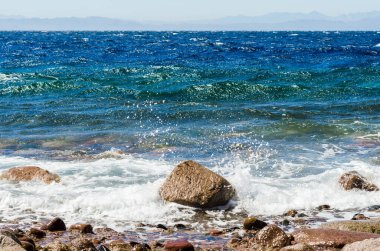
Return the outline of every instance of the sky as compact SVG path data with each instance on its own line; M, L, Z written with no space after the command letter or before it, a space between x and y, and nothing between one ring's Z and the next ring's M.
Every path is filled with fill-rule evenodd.
M244 15L245 16L256 16L276 12L301 12L305 13L314 11L333 16L351 13L375 11L380 11L380 0L155 0L0 0L0 15L18 16L47 18L62 17L78 17L97 16L140 21L179 21L212 19L230 16Z

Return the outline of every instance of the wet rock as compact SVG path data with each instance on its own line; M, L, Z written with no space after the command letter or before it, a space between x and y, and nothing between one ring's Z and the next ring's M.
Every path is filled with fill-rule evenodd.
M368 217L367 217L363 214L355 214L351 220L367 220L370 218Z
M28 235L38 239L43 238L47 235L46 234L44 231L38 229L32 228L31 228L28 233Z
M221 230L217 229L213 229L209 231L209 234L212 236L218 236L223 234L225 233Z
M337 248L341 248L345 245L358 241L360 241L371 238L379 238L380 235L376 234L356 232L350 231L345 231L333 229L301 229L293 232L294 240L297 243L302 243L314 246Z
M258 218L253 217L249 217L244 220L243 227L246 230L259 230L267 226L267 225L268 224L263 221L256 219Z
M111 242L110 242L109 246L111 251L130 251L132 250L132 246L128 243L127 243L122 240L115 240Z
M96 247L94 245L89 239L81 238L76 238L78 239L74 239L71 243L72 249L76 251L97 251Z
M123 234L118 232L111 228L105 227L103 228L96 228L95 231L96 234L105 238L110 239L115 239L115 237L123 238L124 236Z
M324 210L328 210L331 209L331 206L326 204L322 205L321 205L316 208L320 211Z
M366 240L365 240L346 245L343 247L342 251L380 251L380 239L368 239Z
M188 228L183 224L178 223L180 224L176 224L175 223L174 228L178 230L183 230Z
M288 219L284 219L281 223L282 225L286 226L290 225L290 221Z
M269 249L270 248L281 248L286 246L290 244L290 239L282 229L277 226L273 224L272 224L265 227L257 233L257 234L254 241L262 247Z
M41 230L47 230L52 232L59 231L66 231L66 226L62 219L61 219L57 217L50 221L49 223L42 226L41 225Z
M61 243L57 241L55 241L55 242L47 244L43 250L46 251L73 251L67 244Z
M155 227L157 228L165 230L169 230L168 229L165 225L161 224L159 224Z
M99 245L97 248L98 251L110 251L110 249L103 245Z
M23 248L27 251L35 251L35 246L33 245L29 242L25 241L21 241L21 244Z
M4 179L14 181L30 181L34 180L43 182L47 184L49 184L53 182L60 182L60 177L56 174L51 173L48 171L36 166L25 166L21 167L16 167L12 168L5 172L0 175L0 179Z
M340 177L339 182L344 189L347 190L357 189L361 190L370 191L377 191L379 190L377 186L373 184L368 182L367 179L355 171L351 171L347 173L345 173Z
M0 235L6 236L10 238L18 244L21 245L21 242L20 241L13 231L8 229L3 229L1 230L0 231Z
M25 249L21 246L21 242L16 242L15 240L8 236L0 234L0 250L3 251L25 251Z
M227 204L229 200L235 196L235 190L229 182L221 176L215 173L194 161L185 161L177 166L166 180L160 189L160 194L163 199L167 201L189 206L203 208L210 208Z
M36 246L34 240L25 236L22 237L18 239L22 242L20 243L26 242L30 243L33 247L35 250ZM22 245L24 248L28 250L28 249L23 246L25 245Z
M193 245L191 243L184 239L180 239L178 240L170 241L166 241L164 245L165 249L165 250L170 251L193 251L194 249Z
M298 244L293 245L281 248L280 251L313 251L316 250L312 247L308 245L302 243L298 243Z
M295 217L296 216L298 212L296 210L292 209L293 210L290 210L286 213L283 215L286 216Z
M84 234L93 234L93 229L92 225L88 224L73 224L75 225L71 225L69 229L70 231L77 232Z
M380 220L376 221L372 220L362 221L352 220L354 221L338 221L325 223L320 227L327 229L333 229L349 231L363 232L380 234Z

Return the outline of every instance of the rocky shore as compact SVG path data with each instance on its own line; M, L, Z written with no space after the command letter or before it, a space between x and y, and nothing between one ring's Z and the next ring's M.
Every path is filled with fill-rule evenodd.
M352 220L341 220L343 212L334 209L327 205L322 205L312 210L290 210L282 215L270 217L265 217L249 212L233 225L229 225L224 228L214 228L208 225L201 231L190 225L179 223L150 225L142 222L135 225L132 231L117 231L108 227L97 227L85 222L81 222L67 226L64 219L57 217L44 222L35 222L31 225L24 225L2 219L0 233L0 251L32 251L36 250L53 251L70 251L89 250L100 251L147 250L277 250L285 251L334 250L352 251L357 250L380 250L380 219L373 216L380 213L380 206L376 205L352 215ZM232 199L238 199L235 190L229 182L221 176L193 161L185 161L176 167L160 189L160 195L163 200L197 208L199 215L199 221L207 219L200 219L210 211L218 211L222 205L224 211L232 206L228 202ZM0 175L0 179L5 179L17 182L27 182L34 180L48 184L61 181L59 176L41 168L33 166L12 168ZM359 189L367 192L369 197L379 188L355 171L352 171L337 177L337 181L349 194L351 189ZM335 215L338 220L327 222L326 214Z

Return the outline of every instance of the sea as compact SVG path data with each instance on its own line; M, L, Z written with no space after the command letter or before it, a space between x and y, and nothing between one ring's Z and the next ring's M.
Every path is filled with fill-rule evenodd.
M347 171L356 170L380 187L380 32L290 32L0 32L0 172L16 166L35 165L61 175L62 182L48 185L37 182L20 182L0 181L0 220L3 224L11 222L29 224L58 215L69 223L84 222L127 229L141 222L149 224L184 222L195 227L199 225L199 210L163 201L159 195L159 188L176 165L185 160L195 160L228 179L236 189L238 197L227 208L206 211L208 227L238 224L238 215L260 215L264 217L281 215L289 209L312 210L322 204L327 204L347 217L368 207L380 204L380 192L344 191L338 183L340 175Z

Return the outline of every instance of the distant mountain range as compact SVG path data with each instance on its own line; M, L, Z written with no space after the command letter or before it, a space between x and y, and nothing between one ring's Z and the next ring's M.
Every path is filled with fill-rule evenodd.
M89 30L93 31L106 30L150 30L154 31L167 30L237 30L259 31L286 30L298 31L302 30L309 31L344 30L367 31L380 30L380 11L375 11L364 13L356 13L331 17L318 12L304 13L273 13L265 15L252 17L248 16L234 16L211 20L203 20L183 22L141 22L107 18L101 17L90 17L80 18L76 17L58 18L26 18L18 16L8 16L0 15L0 30L68 30Z

